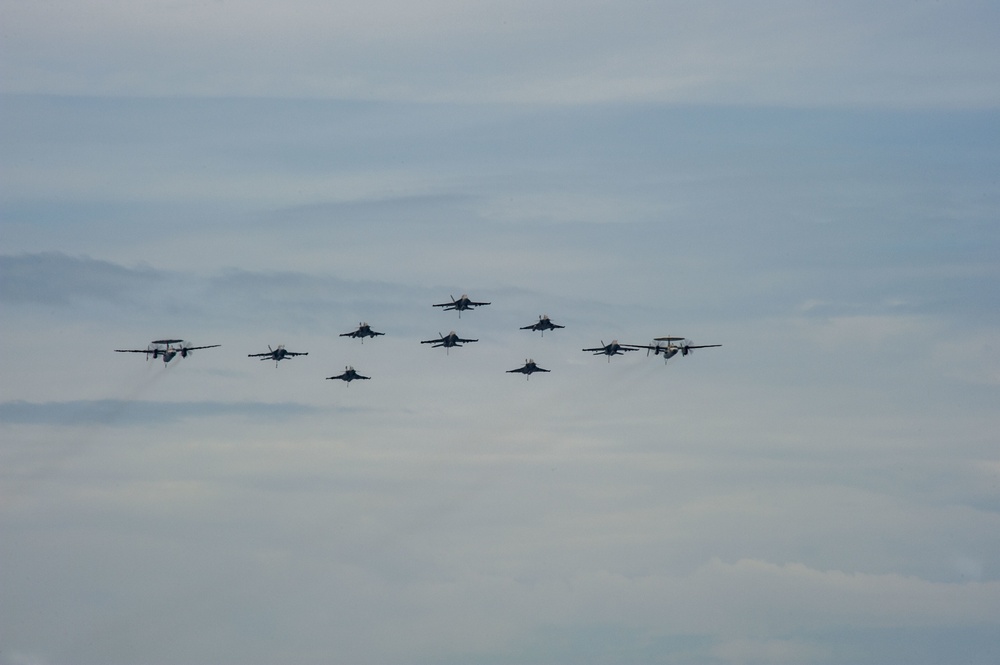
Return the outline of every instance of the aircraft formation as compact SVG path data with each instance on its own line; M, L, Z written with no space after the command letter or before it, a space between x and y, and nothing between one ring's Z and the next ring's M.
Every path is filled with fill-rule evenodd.
M601 340L601 346L581 349L594 355L605 355L609 363L613 356L624 355L628 352L646 349L648 356L651 351L657 356L662 355L665 362L678 354L688 356L696 349L720 347L722 344L696 345L684 337L666 336L654 338L652 345L624 344L614 340L607 345ZM186 359L193 351L220 347L220 344L192 346L182 339L161 339L152 341L145 349L114 349L120 353L145 353L147 360L161 358L165 364L178 356ZM441 334L435 339L421 340L420 344L430 344L432 348L444 348L447 354L451 348L460 348L466 344L478 342L478 339L462 338L454 330L447 335ZM252 353L247 357L274 361L276 368L281 360L308 355L308 352L293 352L280 345L274 348L268 345L268 352ZM458 300L451 296L451 301L432 305L447 311L457 311L460 319L462 311L470 311L477 307L487 306L492 303L473 301L464 293ZM518 328L542 333L566 327L555 323L546 315L540 315L537 322ZM386 334L372 330L368 322L361 322L355 330L338 335L356 339L375 338ZM329 380L341 380L349 384L355 380L368 380L372 378L358 373L353 366L348 365L340 375L325 377ZM526 359L524 365L505 372L524 374L527 380L535 372L547 373L551 371L538 366L533 359Z

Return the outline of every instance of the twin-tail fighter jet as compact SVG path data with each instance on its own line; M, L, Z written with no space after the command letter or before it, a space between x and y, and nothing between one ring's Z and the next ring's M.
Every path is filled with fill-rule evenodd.
M529 379L531 374L535 372L542 372L546 373L551 371L537 366L537 365L533 359L526 359L524 366L511 370L507 370L507 373L522 373L526 375L526 379Z
M537 323L519 328L522 330L540 331L544 337L544 331L564 328L565 326L554 324L547 315L540 315Z
M594 355L608 355L608 362L610 362L611 357L615 355L624 355L624 352L639 350L636 348L629 348L629 345L620 345L617 340L613 340L610 344L604 345L603 340L602 341L602 346L594 348L586 348L582 351L589 352L593 352Z
M365 337L375 337L384 335L385 333L373 331L367 322L361 322L357 330L341 334L338 336L344 336L361 339L363 343Z
M276 348L272 349L268 344L269 352L265 353L252 354L248 354L248 357L257 357L262 360L274 359L276 368L280 360L299 356L308 355L308 352L291 352L286 350L284 345L280 345Z
M449 348L456 347L460 347L466 343L478 342L478 339L467 339L461 338L452 330L447 336L439 334L439 339L425 340L420 344L432 344L432 348L438 348L445 347L447 354Z
M370 377L361 375L354 370L353 366L345 366L345 370L342 374L335 376L327 377L328 380L335 379L343 380L350 385L350 382L356 379L365 380L371 379Z
M116 349L115 352L145 353L147 361L151 355L154 359L162 357L164 363L168 363L178 355L185 358L195 350L213 348L222 346L218 344L203 346L189 346L188 343L180 339L164 339L152 341L148 347L142 350L120 349Z
M655 345L626 345L635 349L643 348L647 349L647 357L652 350L655 355L663 355L665 364L671 358L679 353L683 356L687 356L693 353L694 349L722 347L722 344L702 345L694 345L691 341L682 337L669 336L665 337L654 338ZM674 343L679 341L679 345Z
M433 307L440 307L444 308L444 311L454 310L459 312L459 318L461 318L461 312L464 310L469 310L475 307L490 305L490 302L478 302L470 300L466 293L456 300L452 295L449 303L434 304Z

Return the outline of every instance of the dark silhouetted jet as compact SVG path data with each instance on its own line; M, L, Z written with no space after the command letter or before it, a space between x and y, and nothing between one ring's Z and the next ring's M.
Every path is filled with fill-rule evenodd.
M345 381L349 385L351 381L358 379L363 380L367 380L371 377L361 375L355 371L355 369L351 366L345 366L345 370L342 374L335 376L327 377L328 380L333 379L337 379Z
M479 302L471 301L467 295L463 294L457 301L452 295L449 303L434 304L433 307L442 307L446 311L451 310L455 310L459 312L459 319L461 315L462 310L469 310L475 307L490 305L490 302Z
M385 333L373 331L367 322L361 322L357 330L350 332L341 334L338 336L346 336L354 338L359 338L363 341L365 337L375 337L384 335Z
M432 344L432 348L438 348L443 347L447 350L453 347L460 347L466 343L478 342L478 339L465 339L461 338L452 330L447 336L443 335L440 335L439 339L425 340L420 342L423 344Z
M248 357L257 357L262 360L274 359L277 368L278 362L284 359L299 356L308 355L308 352L291 352L286 350L284 345L280 345L276 348L272 349L268 344L269 351L268 353L248 354Z
M535 372L550 372L550 370L544 369L537 366L534 360L530 359L526 359L524 366L516 369L507 370L507 373L522 373L526 375L526 379L530 378L530 375Z
M519 328L522 330L540 331L544 337L544 331L564 328L565 326L553 324L547 315L541 315L536 323Z
M586 348L582 350L588 352L592 352L596 355L607 355L609 363L611 356L618 355L624 355L625 352L638 350L636 348L632 348L619 344L617 340L613 340L610 344L604 345L603 340L602 341L602 346L594 348Z
M141 350L117 349L114 352L145 353L147 361L151 355L155 359L161 356L164 363L168 363L178 355L185 358L195 350L213 348L221 346L220 344L193 347L188 345L184 340L176 339L162 339L151 342L147 349Z

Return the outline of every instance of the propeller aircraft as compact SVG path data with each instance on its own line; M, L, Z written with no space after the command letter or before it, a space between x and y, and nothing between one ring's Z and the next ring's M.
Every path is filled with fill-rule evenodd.
M664 337L654 338L655 345L626 345L635 349L643 348L647 349L647 357L652 350L655 355L663 354L665 363L671 358L679 353L683 356L691 355L695 349L721 347L721 344L703 345L695 345L688 339L681 337L668 336Z
M461 315L462 310L469 310L475 307L490 305L490 302L478 302L470 300L466 293L456 300L452 295L451 297L451 302L431 305L434 307L440 307L444 308L444 311L454 310L459 312L459 319Z
M544 337L544 331L564 328L565 326L554 324L547 315L540 315L537 323L519 328L522 330L540 331Z
M188 345L184 340L178 339L163 339L152 341L148 347L142 350L122 349L116 349L115 352L141 353L146 354L146 361L151 356L155 359L162 357L164 363L168 363L178 355L185 358L195 350L213 348L221 346L220 344L193 347Z
M248 354L248 357L258 357L262 360L273 359L276 367L281 360L298 356L308 355L308 352L293 352L287 351L283 345L279 345L277 348L273 349L268 345L269 353Z
M526 379L529 379L531 374L534 372L543 372L547 373L551 371L537 366L537 365L533 359L526 359L524 366L515 369L507 370L507 373L522 373L526 375Z

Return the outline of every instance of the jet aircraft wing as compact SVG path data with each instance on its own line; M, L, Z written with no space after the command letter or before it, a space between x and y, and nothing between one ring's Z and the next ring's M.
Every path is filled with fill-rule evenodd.
M335 376L327 377L327 380L342 380L351 383L349 382L356 379L369 380L371 377L358 374L351 366L342 373Z
M490 305L491 302L472 301L465 297L449 302L431 305L434 307L457 308L461 308Z
M273 358L277 352L273 351L271 352L262 353L254 354L248 354L248 357ZM284 357L291 357L308 355L308 352L295 352L286 351L281 355Z
M527 365L515 369L507 370L506 373L524 373L543 372L547 373L551 370L544 369L536 366Z

